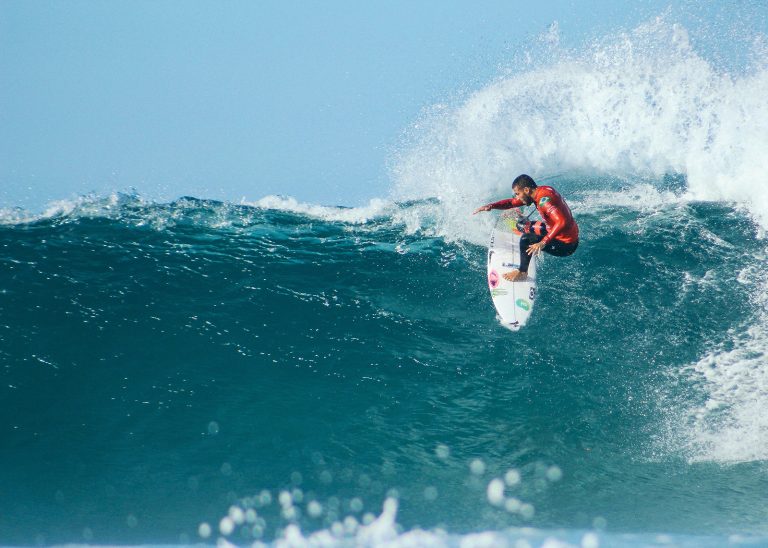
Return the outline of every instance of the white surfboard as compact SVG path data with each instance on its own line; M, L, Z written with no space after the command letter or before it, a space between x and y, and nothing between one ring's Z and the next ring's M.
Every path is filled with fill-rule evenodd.
M512 209L503 212L492 231L488 253L487 268L489 289L501 323L510 330L517 331L527 323L532 312L536 297L536 268L537 258L532 259L528 271L528 277L523 281L510 282L502 276L520 266L520 233L516 228L516 220L523 218L519 209Z

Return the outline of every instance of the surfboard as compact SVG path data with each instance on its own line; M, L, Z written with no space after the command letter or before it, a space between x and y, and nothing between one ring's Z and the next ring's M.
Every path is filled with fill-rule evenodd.
M487 262L488 283L493 303L497 312L500 323L512 331L517 331L527 323L533 310L537 294L536 271L538 257L531 260L526 280L513 282L503 279L505 274L519 267L520 263L520 240L521 234L516 227L516 222L524 217L518 208L502 212L491 234Z

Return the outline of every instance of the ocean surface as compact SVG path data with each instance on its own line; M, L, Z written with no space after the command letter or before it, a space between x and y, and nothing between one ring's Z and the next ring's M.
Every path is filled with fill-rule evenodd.
M191 196L161 203L130 193L62 200L41 213L8 208L0 212L0 537L2 545L97 544L196 544L514 546L768 546L768 334L766 269L768 73L760 63L740 74L725 74L695 53L681 28L661 20L582 52L545 58L458 101L426 111L393 162L393 194L356 209L303 203L279 195L235 204ZM469 215L476 206L510 195L509 182L524 171L563 193L581 227L581 246L571 258L546 257L540 266L537 305L529 325L515 334L502 327L495 317L485 274L486 245L495 214Z

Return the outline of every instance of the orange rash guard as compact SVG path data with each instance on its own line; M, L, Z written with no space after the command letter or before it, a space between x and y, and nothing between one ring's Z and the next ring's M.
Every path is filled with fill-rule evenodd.
M546 244L553 239L568 244L577 242L579 237L579 229L566 202L559 193L549 186L540 186L535 189L533 196L534 202L547 228L547 234L542 241ZM517 198L511 198L489 204L491 209L507 209L527 205Z

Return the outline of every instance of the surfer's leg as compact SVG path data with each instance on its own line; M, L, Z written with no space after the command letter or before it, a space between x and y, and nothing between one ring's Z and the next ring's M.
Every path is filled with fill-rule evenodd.
M527 273L531 258L527 253L527 250L530 245L540 240L541 238L529 232L523 232L520 238L519 247L520 245L520 263L519 267L508 272L503 275L504 279L512 282L525 280L527 277Z
M527 272L532 257L527 252L529 246L542 240L544 236L531 232L522 234L520 241L520 251L521 259L520 272Z
M523 232L520 239L520 267L507 273L503 277L509 281L522 281L526 279L531 257L527 251L531 245L542 240L546 234L546 228L543 222L539 221L535 222L528 222L521 228Z

